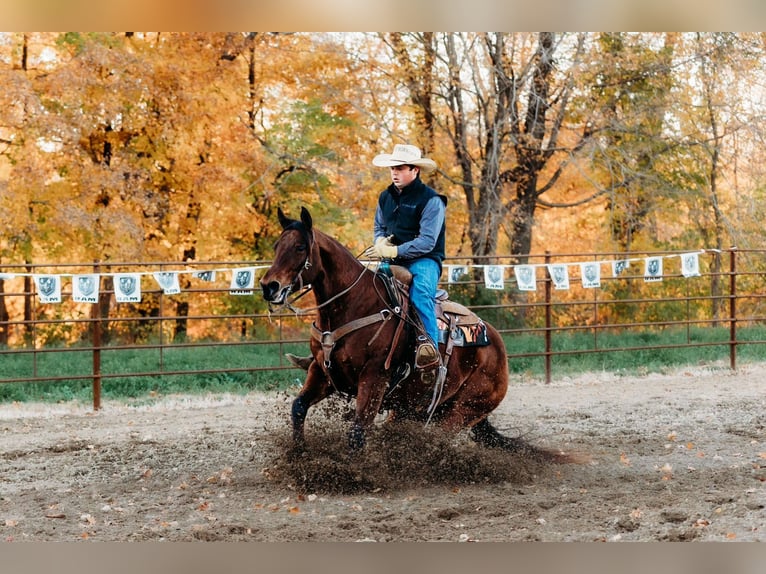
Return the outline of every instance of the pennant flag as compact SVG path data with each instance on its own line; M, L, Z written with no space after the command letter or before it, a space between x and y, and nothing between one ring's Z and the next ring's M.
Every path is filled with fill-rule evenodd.
M644 278L645 282L655 282L662 281L663 265L662 257L649 257L645 259L645 265Z
M193 277L201 280L207 282L214 282L216 278L216 270L209 270L207 271L196 271L192 273Z
M85 274L81 275L73 275L72 280L72 298L75 302L86 303L98 303L100 290L100 275L96 274Z
M232 270L232 275L230 287L230 294L235 295L247 295L251 294L254 287L255 267L249 267L251 268L236 269Z
M568 265L564 264L548 264L547 268L555 289L562 290L568 290L570 286L569 282Z
M61 283L59 275L33 275L35 283L39 296L40 303L61 303Z
M448 273L448 283L457 283L462 276L467 274L467 267L462 265L447 265Z
M580 263L580 267L582 286L585 288L597 288L601 286L600 277L600 264L597 262Z
M536 289L535 267L532 265L518 265L514 267L514 272L519 290L524 291L535 291Z
M141 285L140 274L136 273L126 273L124 274L116 274L114 278L114 282L115 298L118 303L131 303L140 302L142 298L141 291Z
M485 287L489 289L504 289L504 270L503 266L495 265L484 266L484 273Z
M178 272L155 272L153 275L163 292L167 295L177 294L181 292L178 276Z
M682 276L687 277L700 276L699 263L699 255L696 251L695 253L687 253L681 255L682 267Z
M612 273L615 277L621 274L625 270L629 267L629 260L625 259L623 260L616 260L612 261Z

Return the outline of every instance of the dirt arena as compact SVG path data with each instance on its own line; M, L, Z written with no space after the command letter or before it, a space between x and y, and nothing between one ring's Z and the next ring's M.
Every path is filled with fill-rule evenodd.
M507 435L523 436L534 445L583 455L581 464L543 464L521 456L479 448L464 435L445 437L430 427L392 429L379 424L372 433L365 453L353 459L347 458L342 412L349 407L344 401L330 402L309 412L307 430L310 452L301 458L289 455L288 414L292 392L241 396L163 397L132 405L108 402L95 414L88 405L7 404L0 406L0 536L7 541L474 541L765 541L766 529L766 365L744 365L734 374L724 367L688 368L669 374L627 377L601 373L546 384L533 380L513 380L506 399L490 420Z

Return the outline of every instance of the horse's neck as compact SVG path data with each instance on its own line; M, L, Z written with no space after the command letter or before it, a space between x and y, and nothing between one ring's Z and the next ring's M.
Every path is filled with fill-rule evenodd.
M366 300L370 299L370 291L373 274L365 272L364 266L343 246L335 240L325 235L317 236L317 242L320 252L320 260L321 270L318 270L317 280L313 287L316 302L320 307L320 318L323 323L329 322L334 324L341 320L350 320L360 315L359 309L365 306Z

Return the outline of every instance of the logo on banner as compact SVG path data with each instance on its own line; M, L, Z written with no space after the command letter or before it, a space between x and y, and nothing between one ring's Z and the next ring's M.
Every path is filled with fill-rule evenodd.
M548 270L556 290L569 290L569 283L568 266L565 264L548 264Z
M74 301L85 303L97 303L99 298L98 296L99 276L97 275L75 275L73 278L73 292L72 297Z
M467 267L459 265L451 265L447 267L449 271L448 278L448 283L457 283L463 275L467 275Z
M235 295L246 295L251 294L254 284L254 268L249 268L245 269L235 270L232 276L230 287L230 294Z
M155 272L154 275L155 279L165 295L169 295L181 293L177 272Z
M600 264L596 262L581 263L581 279L583 288L597 288L601 286L600 277Z
M140 281L140 276L137 274L122 274L115 277L115 297L117 302L126 303L141 302Z
M686 253L681 256L682 266L682 275L686 277L700 276L698 253Z
M535 291L536 289L535 267L531 265L519 265L514 268L514 272L517 282L518 289L522 291Z
M662 281L663 266L662 265L662 257L650 257L645 260L645 267L644 280L647 282L655 282Z
M39 275L34 277L38 292L40 303L61 303L61 292L60 277L56 275Z
M196 271L192 273L192 276L203 281L207 282L211 282L215 281L216 273L214 270L209 270L205 271Z

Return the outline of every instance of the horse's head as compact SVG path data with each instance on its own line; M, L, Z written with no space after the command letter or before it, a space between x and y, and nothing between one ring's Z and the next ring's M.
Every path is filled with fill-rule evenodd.
M286 217L282 210L278 207L278 218L283 230L275 246L275 253L273 262L260 281L264 299L268 302L278 305L283 305L287 303L288 297L293 290L301 288L305 282L310 283L303 277L304 271L309 270L311 266L311 253L314 242L314 237L312 229L312 219L306 207L301 207L301 220L294 220Z

